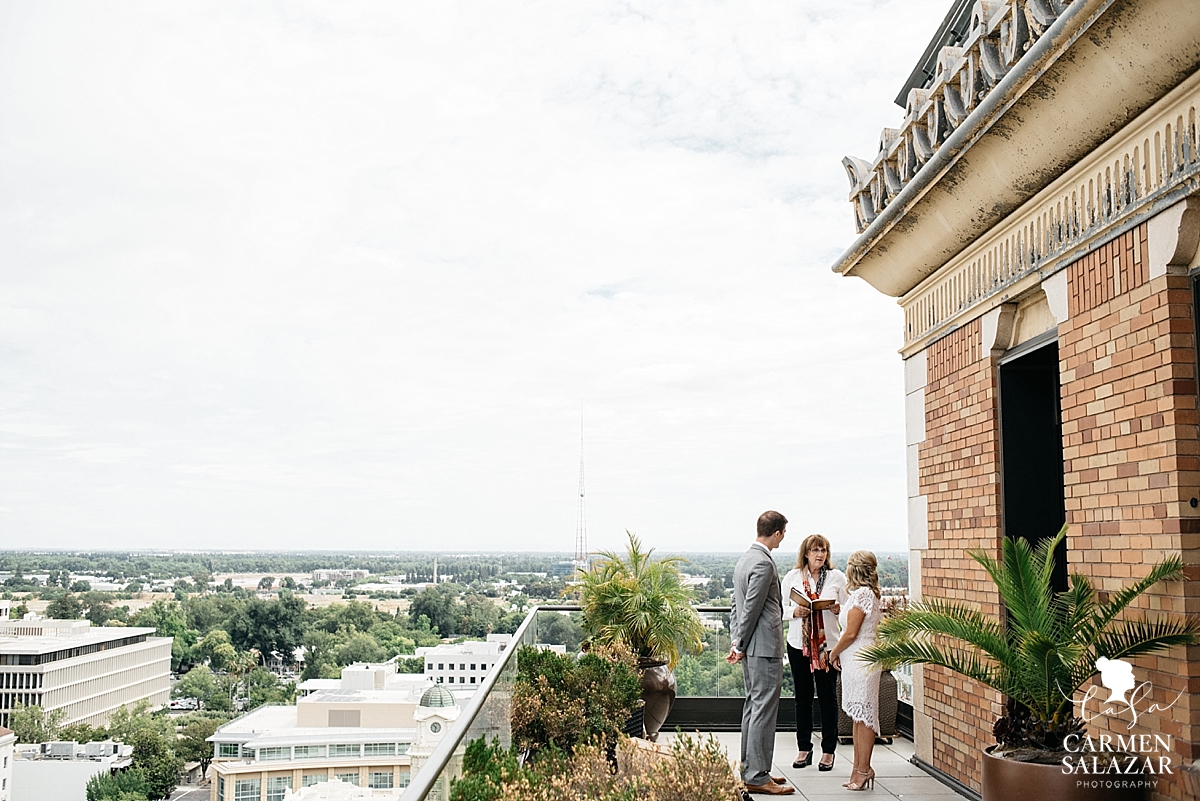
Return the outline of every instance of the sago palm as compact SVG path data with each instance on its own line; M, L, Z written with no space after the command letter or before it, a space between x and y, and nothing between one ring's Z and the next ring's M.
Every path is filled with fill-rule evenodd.
M919 603L880 623L878 643L864 651L861 658L889 670L906 663L941 666L994 689L1008 697L1010 716L999 723L995 734L1004 746L1059 750L1066 735L1082 731L1083 722L1074 715L1074 700L1080 687L1097 673L1096 660L1134 657L1196 642L1200 627L1196 621L1165 615L1152 620L1122 618L1122 613L1138 597L1160 581L1183 578L1184 563L1175 555L1153 566L1147 575L1100 603L1088 577L1072 574L1068 591L1056 593L1051 588L1055 550L1066 537L1066 526L1055 536L1032 547L1022 538L1004 538L1001 560L976 549L968 555L981 565L995 584L1008 618L1003 622L959 603L935 598Z
M678 557L652 558L653 549L643 550L638 537L627 531L628 543L626 555L601 550L589 570L577 573L581 594L584 631L597 642L608 643L620 641L627 643L640 658L666 661L673 670L684 650L697 655L701 650L703 630L698 616L691 604L693 594L682 582L679 565L684 560Z

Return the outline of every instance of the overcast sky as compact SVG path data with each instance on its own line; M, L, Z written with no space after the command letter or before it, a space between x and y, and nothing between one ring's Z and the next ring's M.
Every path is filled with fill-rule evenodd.
M576 530L581 405L586 419L587 531L592 548L617 547L628 528L659 550L744 550L761 511L776 507L791 519L790 537L822 531L838 549L905 550L901 313L893 300L829 268L855 237L842 156L874 157L881 129L903 118L893 99L948 7L947 0L735 2L191 2L7 2L0 5L0 547L573 550Z

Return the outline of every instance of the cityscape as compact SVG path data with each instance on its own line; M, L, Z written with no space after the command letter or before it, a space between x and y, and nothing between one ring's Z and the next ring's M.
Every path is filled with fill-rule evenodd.
M0 801L744 801L763 796L993 801L1189 801L1200 796L1200 7L1196 0L865 0L696 4L673 0L398 4L369 0L278 3L12 0L0 6L0 787Z

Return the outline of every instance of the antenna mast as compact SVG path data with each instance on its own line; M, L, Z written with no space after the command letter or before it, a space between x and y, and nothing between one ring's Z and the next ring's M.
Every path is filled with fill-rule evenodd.
M577 570L587 570L588 552L587 545L585 507L584 439L584 424L583 411L581 406L580 441L579 497L579 506L574 564Z

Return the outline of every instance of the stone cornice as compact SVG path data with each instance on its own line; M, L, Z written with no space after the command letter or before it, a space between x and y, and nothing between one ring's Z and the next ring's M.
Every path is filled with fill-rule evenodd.
M874 163L848 157L844 162L853 186L851 197L862 234L833 269L863 278L883 293L904 296L1200 67L1200 2L1178 0L979 0L974 8L972 33L962 48L943 48L936 82L929 89L912 89L903 126L885 131Z
M1100 244L1151 217L1200 189L1200 75L1198 71L1114 136L900 299L905 319L903 354L910 355L960 324L1014 298Z

